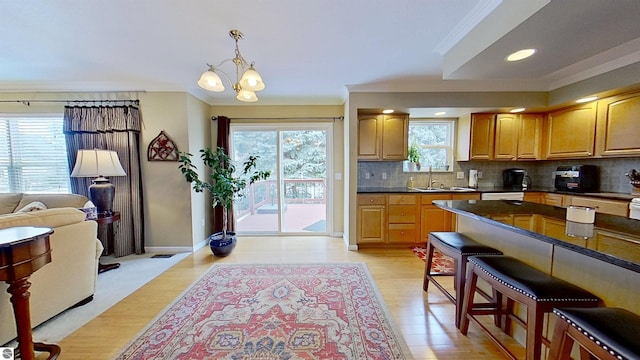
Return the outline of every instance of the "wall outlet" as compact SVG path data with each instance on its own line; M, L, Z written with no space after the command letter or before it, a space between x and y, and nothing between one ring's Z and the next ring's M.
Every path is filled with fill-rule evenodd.
M382 172L382 179L385 180L387 179L387 174L386 172Z
M457 172L456 175L456 179L464 179L464 172Z
M482 171L478 171L478 174L477 172L478 179L484 178L483 177L483 173Z
M366 172L368 173L365 173L365 179L370 179L370 173Z

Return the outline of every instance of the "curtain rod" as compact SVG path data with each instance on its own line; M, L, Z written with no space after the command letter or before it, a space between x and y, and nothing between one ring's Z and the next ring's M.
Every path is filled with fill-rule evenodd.
M231 120L335 120L344 120L344 116L337 117L264 117L242 118L236 118L238 117L228 118ZM218 116L213 116L210 120L217 120Z
M0 100L0 103L21 103L26 106L30 106L32 102L33 103L103 103L101 104L108 103L106 104L113 103L123 102L121 103L128 103L132 104L139 105L140 101L138 99L116 100L67 100L53 99L51 100Z

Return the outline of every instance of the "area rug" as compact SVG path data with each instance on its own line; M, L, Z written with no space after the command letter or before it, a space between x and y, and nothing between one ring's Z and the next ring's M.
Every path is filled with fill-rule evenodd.
M454 259L444 255L436 249L434 249L433 262L431 272L433 273L446 274L455 273ZM410 250L421 259L426 262L426 248L417 246L411 246Z
M353 263L334 263L330 264L216 264L151 322L120 354L116 359L226 359L230 360L359 359L412 359L401 334L394 330L390 316L365 264Z

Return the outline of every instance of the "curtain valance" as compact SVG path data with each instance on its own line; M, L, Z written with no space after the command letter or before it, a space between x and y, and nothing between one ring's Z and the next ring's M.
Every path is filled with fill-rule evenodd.
M66 134L73 133L99 133L129 131L140 133L142 124L141 114L138 107L130 106L103 106L99 107L93 106L65 106L65 111L64 116L65 120L63 130Z

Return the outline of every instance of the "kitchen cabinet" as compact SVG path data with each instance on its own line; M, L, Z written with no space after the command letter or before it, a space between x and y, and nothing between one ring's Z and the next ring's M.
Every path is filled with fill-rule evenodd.
M386 226L387 222L386 211L386 195L376 194L359 194L357 197L357 244L372 243L376 243L380 244L386 242Z
M640 238L627 236L613 232L604 230L597 230L594 235L596 241L591 241L588 245L590 248L629 260L640 263Z
M358 160L387 161L401 161L407 159L408 145L408 127L409 119L408 114L374 115L360 115L358 118Z
M594 156L594 148L597 102L592 102L549 113L545 128L546 132L546 136L545 159L551 159L585 158Z
M493 114L476 113L471 115L470 140L470 149L469 160L493 160L494 156L495 117L497 116Z
M519 115L515 114L497 114L495 121L495 135L494 152L493 156L495 160L513 160L517 157L518 139L519 134L518 129Z
M536 160L541 159L542 139L542 132L545 118L545 114L538 114L533 113L529 114L520 114L520 117L518 129L518 137L516 159L519 160Z
M545 202L545 193L539 192L524 192L524 201L529 202L544 204Z
M404 194L390 194L387 199L388 215L388 222L387 226L388 236L387 238L389 243L417 243L420 232L420 224L418 220L420 216L420 210L418 206L418 195Z
M629 201L606 199L590 197L580 196L570 196L568 205L583 206L594 208L597 213L601 213L626 217L628 216L629 206Z
M440 194L424 194L420 196L420 237L419 242L425 244L427 243L428 234L431 232L440 231L451 231L452 227L452 219L451 212L442 209L432 204L432 201L437 200L452 200L452 194L448 193L442 193Z
M640 138L638 128L638 119L640 116L640 93L633 93L602 99L597 102L598 105L596 125L597 126L596 145L596 156L604 157L636 156L640 155Z
M566 202L566 196L561 194L544 193L544 204L549 205L560 207L564 207L568 205Z

